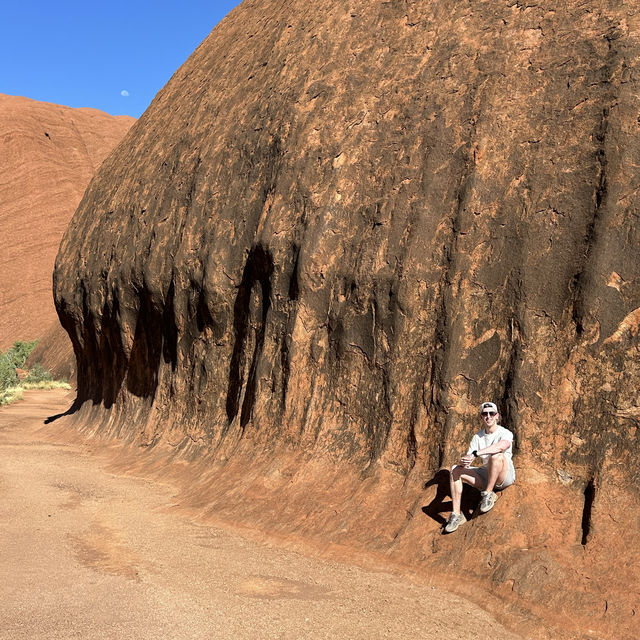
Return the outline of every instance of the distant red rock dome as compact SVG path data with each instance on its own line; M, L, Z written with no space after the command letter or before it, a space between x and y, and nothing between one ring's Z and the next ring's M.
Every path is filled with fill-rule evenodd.
M0 350L7 349L15 340L30 340L41 337L57 319L53 302L51 281L55 257L61 237L93 174L136 120L127 116L112 116L94 109L76 109L14 96L0 94L0 235L2 242L0 258Z

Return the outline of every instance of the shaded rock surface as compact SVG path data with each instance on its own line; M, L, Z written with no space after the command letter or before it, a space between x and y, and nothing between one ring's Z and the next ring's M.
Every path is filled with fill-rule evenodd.
M77 419L99 432L145 445L140 461L163 451L201 465L183 499L201 510L333 544L372 549L427 573L466 576L455 587L492 590L504 607L523 607L569 634L591 631L631 637L639 600L640 488L638 421L640 299L638 249L640 130L639 10L636 3L555 3L319 2L247 0L216 28L158 95L137 126L97 172L61 243L54 279L56 305L78 360ZM441 537L439 527L447 513L446 479L438 469L456 462L478 425L478 404L494 399L514 436L518 482L491 513L465 525L455 536Z
M51 275L60 240L92 176L105 157L121 139L135 120L127 116L112 116L94 109L78 109L0 94L0 234L2 245L0 257L0 350L4 350L17 340L30 340L41 337L54 323L59 326L51 292ZM67 347L67 358L72 359L71 345Z

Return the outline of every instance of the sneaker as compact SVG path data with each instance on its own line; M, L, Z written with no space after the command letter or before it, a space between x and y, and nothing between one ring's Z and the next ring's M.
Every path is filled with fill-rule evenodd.
M447 533L451 533L457 530L459 526L467 521L465 517L462 513L458 514L452 512L449 517L445 526L444 531Z
M494 492L481 491L482 496L480 504L479 509L481 513L486 513L492 509L496 502L498 498L497 494Z

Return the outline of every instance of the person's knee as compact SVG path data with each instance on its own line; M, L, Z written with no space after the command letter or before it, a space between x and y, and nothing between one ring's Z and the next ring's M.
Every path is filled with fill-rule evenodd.
M450 474L453 479L455 480L459 479L461 472L462 474L463 467L459 465L453 465L450 470Z
M491 456L489 460L490 464L502 464L505 462L506 458L504 454L505 453L496 453Z

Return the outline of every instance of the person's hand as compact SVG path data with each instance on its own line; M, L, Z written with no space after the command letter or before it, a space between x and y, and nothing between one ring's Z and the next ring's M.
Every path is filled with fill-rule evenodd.
M466 455L462 456L460 460L461 464L465 467L469 467L473 462L474 461L474 457L471 453Z

